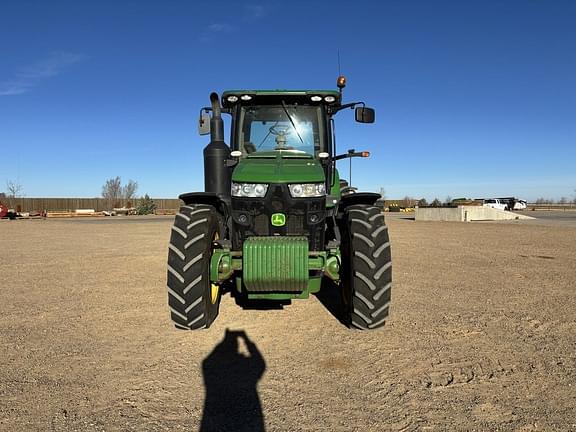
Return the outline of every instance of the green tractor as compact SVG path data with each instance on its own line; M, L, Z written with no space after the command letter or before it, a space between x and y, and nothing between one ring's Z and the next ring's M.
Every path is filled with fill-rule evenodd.
M229 290L236 297L247 301L304 299L320 290L323 278L333 281L329 286L342 298L344 320L351 328L372 329L383 326L389 313L392 274L389 236L382 211L374 205L380 194L357 192L340 180L335 161L353 157L368 157L370 153L351 150L337 155L333 116L341 110L355 108L356 122L374 123L374 110L359 102L343 104L341 100L346 78L340 76L337 83L339 90L236 90L210 95L211 105L200 110L200 135L210 134L212 140L204 149L205 192L184 193L179 198L185 203L176 215L169 245L167 280L169 307L176 328L188 330L208 328L217 317L222 293ZM222 112L231 115L230 147L225 144Z

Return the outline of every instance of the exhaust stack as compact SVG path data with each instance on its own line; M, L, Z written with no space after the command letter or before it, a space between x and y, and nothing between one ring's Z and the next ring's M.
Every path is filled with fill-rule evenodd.
M224 126L221 114L221 110L218 93L213 92L210 96L212 111L212 116L210 120L210 131L211 141L204 149L203 153L204 157L204 162L205 192L217 193L217 195L230 196L231 178L230 168L226 166L226 161L230 156L230 148L224 143Z

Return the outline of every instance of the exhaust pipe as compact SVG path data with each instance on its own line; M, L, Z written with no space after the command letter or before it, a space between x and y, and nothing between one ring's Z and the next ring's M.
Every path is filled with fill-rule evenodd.
M224 142L224 128L223 121L221 115L221 110L218 93L213 92L210 94L210 98L212 109L212 117L210 121L210 126L211 142Z
M226 197L230 196L231 186L231 173L230 168L226 166L226 160L230 158L230 148L224 143L224 126L221 114L221 110L218 93L213 92L210 96L212 111L212 116L210 120L210 131L211 141L204 149L203 153L204 157L204 162L205 192L209 192Z

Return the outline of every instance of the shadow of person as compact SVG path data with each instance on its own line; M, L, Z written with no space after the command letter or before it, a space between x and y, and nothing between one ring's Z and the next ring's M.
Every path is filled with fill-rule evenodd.
M266 369L266 365L263 357L254 343L249 339L244 331L231 331L226 329L224 338L204 360L202 365L206 394L202 421L199 432L226 431L251 431L258 432L265 431L263 414L257 389L257 384ZM249 354L248 356L240 352L240 344L242 340Z

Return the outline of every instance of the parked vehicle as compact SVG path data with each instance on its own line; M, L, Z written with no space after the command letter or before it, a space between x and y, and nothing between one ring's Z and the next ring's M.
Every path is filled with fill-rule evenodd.
M527 201L523 200L516 200L515 204L514 202L513 210L525 210L527 207Z
M507 206L509 210L523 210L527 208L527 202L524 200L519 199L514 197L497 197L496 199Z
M499 199L484 199L484 203L483 206L485 207L489 207L500 210L509 210L509 209L508 205L503 202Z

